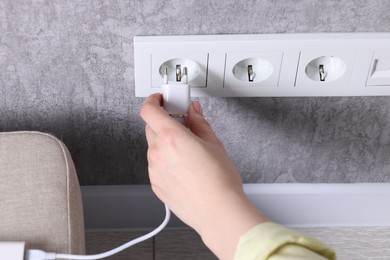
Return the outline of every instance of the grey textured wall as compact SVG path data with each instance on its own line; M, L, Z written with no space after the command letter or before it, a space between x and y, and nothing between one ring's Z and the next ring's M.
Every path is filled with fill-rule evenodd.
M224 0L213 1L111 0L1 0L0 5L0 131L37 130L52 133L61 138L69 148L77 168L81 185L147 183L146 144L143 131L144 126L138 115L139 108L143 101L134 97L133 35L165 35L188 34L329 32L390 32L390 2L385 0L325 0L321 1L305 0L244 1ZM344 97L335 98L201 98L205 113L223 141L246 182L390 182L390 97Z

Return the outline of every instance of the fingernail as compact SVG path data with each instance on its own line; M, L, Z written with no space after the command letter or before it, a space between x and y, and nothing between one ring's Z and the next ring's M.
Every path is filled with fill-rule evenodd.
M200 101L194 101L193 103L193 107L196 112L203 116L203 111L201 106L199 102Z

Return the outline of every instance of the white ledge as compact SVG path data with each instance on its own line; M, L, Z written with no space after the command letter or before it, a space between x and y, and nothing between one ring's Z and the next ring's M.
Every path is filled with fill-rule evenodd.
M293 184L245 184L244 189L249 198L264 212L276 222L291 227L330 227L363 226L390 226L390 183L329 184ZM155 196L148 185L122 185L118 186L81 186L84 208L86 230L122 230L150 228L159 225L164 216L164 209L162 204ZM174 216L169 224L169 228L180 228L186 226Z

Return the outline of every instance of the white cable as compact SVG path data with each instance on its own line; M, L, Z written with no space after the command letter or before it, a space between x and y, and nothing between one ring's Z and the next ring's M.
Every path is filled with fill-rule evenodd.
M165 228L169 221L171 213L167 205L165 205L165 211L166 213L164 221L155 229L147 234L135 239L128 242L118 247L106 252L98 254L92 255L83 255L63 254L47 252L40 250L32 249L27 251L25 258L25 260L49 260L62 259L85 260L93 260L105 258L111 256L132 246L148 239L158 234L161 230Z

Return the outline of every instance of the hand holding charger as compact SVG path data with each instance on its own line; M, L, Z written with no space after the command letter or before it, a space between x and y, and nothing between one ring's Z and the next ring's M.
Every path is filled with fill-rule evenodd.
M161 86L163 93L163 108L175 119L184 124L187 111L191 103L190 100L190 87L188 83L188 72L187 67L183 67L183 73L181 70L181 65L176 65L176 82L168 82L168 68L164 66L163 71L164 84ZM163 222L154 230L145 235L130 241L118 247L104 253L93 255L82 255L62 254L51 252L46 252L41 250L35 249L26 250L24 260L44 260L67 259L82 260L80 259L89 260L102 259L118 253L132 246L148 239L154 236L164 229L168 223L170 218L170 211L166 204L165 207L166 215Z

